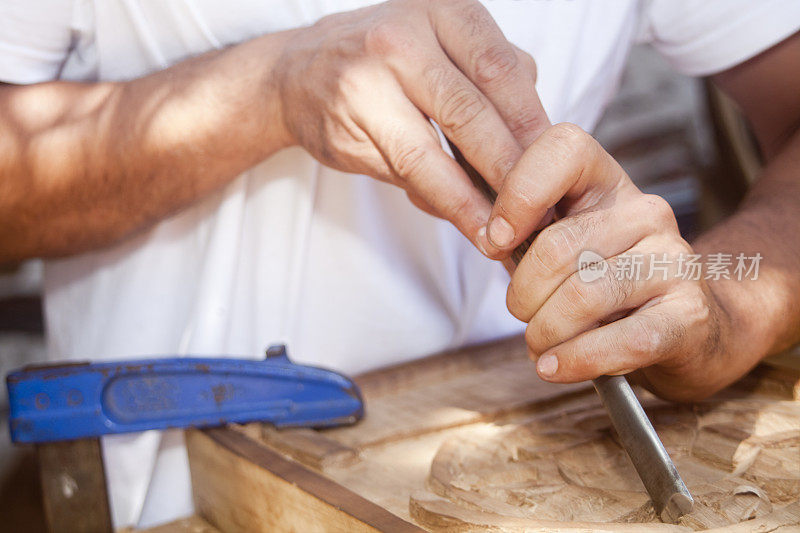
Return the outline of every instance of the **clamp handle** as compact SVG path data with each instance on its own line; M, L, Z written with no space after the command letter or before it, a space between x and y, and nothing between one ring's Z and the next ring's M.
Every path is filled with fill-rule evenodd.
M9 374L7 380L10 409L10 431L13 442L48 442L154 429L197 427L257 421L269 422L279 427L294 426L322 427L353 423L363 416L363 403L357 386L349 379L333 371L291 363L284 345L270 347L264 360L182 357L91 363L87 362L27 367Z

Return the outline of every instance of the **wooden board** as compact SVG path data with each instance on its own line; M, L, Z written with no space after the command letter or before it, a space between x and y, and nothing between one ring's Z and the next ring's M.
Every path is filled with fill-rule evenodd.
M535 531L687 531L735 527L742 531L799 531L800 510L800 404L797 400L799 370L760 367L737 385L711 399L695 405L674 406L643 393L640 397L697 501L697 510L677 525L660 524L629 461L618 444L597 398L589 384L555 385L540 381L526 355L521 337L441 355L358 377L368 415L356 426L326 430L279 430L260 424L190 432L186 435L198 514L223 531Z
M112 532L111 515L105 481L105 473L99 438L87 438L78 440L43 443L36 445L45 517L48 531L55 533L60 532L76 533L85 532Z
M120 533L212 533L221 533L218 529L212 526L199 516L195 515L143 530L137 529L127 528L120 530Z

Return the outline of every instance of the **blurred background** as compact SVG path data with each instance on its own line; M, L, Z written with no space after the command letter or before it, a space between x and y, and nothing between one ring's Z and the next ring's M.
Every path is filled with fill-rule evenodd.
M610 104L594 135L621 164L642 190L665 197L672 206L684 236L690 240L706 227L732 211L758 170L758 157L744 124L731 104L701 81L676 75L659 55L647 47L638 47L633 50L617 96ZM42 270L40 261L33 261L0 270L0 377L15 368L44 360L45 351L40 297ZM43 531L37 468L33 448L13 448L8 437L8 405L4 387L0 399L0 513L3 528L9 531ZM79 359L82 354L70 354Z

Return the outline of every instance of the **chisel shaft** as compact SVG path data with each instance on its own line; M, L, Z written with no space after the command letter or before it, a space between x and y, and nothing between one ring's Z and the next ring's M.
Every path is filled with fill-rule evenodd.
M628 382L624 376L601 376L593 380L594 387L606 409L623 447L626 451L653 502L656 511L663 522L674 523L683 515L692 511L693 499L661 441Z

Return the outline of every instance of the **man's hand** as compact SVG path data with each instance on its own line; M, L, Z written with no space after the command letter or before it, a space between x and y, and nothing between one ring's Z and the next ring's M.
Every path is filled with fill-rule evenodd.
M528 323L527 341L540 375L549 381L569 382L640 369L634 375L658 395L675 399L693 399L706 396L735 381L767 355L777 353L800 341L800 183L797 166L800 159L800 82L795 66L800 58L800 32L746 62L715 76L714 80L736 100L750 120L765 157L765 170L736 213L697 239L692 248L700 254L759 255L764 258L756 279L705 279L677 271L693 249L679 236L673 214L662 198L641 194L609 155L588 135L573 125L554 125L532 144L507 177L493 209L487 232L496 258L504 258L532 232L548 222L554 207L557 221L542 231L514 273L508 293L508 305L513 314ZM578 272L580 253L586 250L599 254L601 261L590 270ZM639 272L631 268L637 257L642 261Z
M507 172L548 123L534 88L536 74L534 60L507 41L485 8L476 0L448 0L444 1L394 0L380 5L330 16L298 32L288 41L276 67L274 80L278 89L284 121L291 137L324 164L344 171L364 174L401 186L417 206L452 223L479 248L487 242L477 236L486 223L491 207L456 163L443 150L428 117L432 118L490 184L499 189Z
M681 237L672 210L662 197L643 194L608 153L589 135L572 124L558 124L547 129L530 147L508 175L496 201L489 229L501 215L512 236L503 246L508 252L533 231L552 206L556 206L556 221L540 232L514 273L508 291L507 305L514 316L528 323L526 338L531 357L538 360L536 369L543 379L556 382L576 382L607 374L627 373L642 368L645 382L660 395L673 398L696 397L720 388L729 376L712 363L720 352L732 348L722 342L731 339L729 321L702 276L683 276L677 269L694 251ZM589 250L597 262L591 270L579 270L580 255Z
M477 239L491 209L456 163L443 152L428 118L433 118L475 167L497 188L527 146L548 123L534 89L535 66L531 58L511 45L477 0L396 0L323 19L313 26L259 37L241 44L193 58L142 78L116 83L73 83L58 81L27 86L0 85L0 263L38 256L61 256L105 246L149 226L209 194L282 147L300 144L324 163L346 171L364 173L402 186L416 205L453 223L478 246L487 239Z

